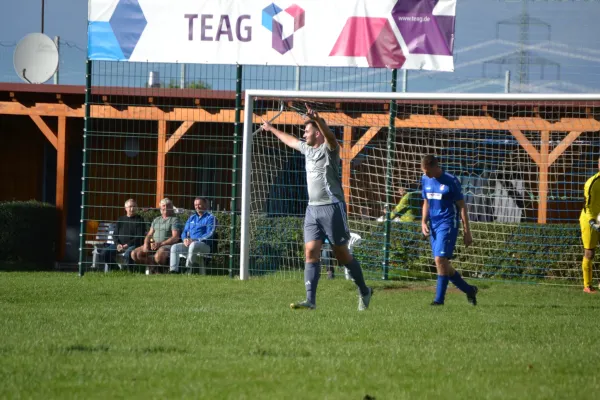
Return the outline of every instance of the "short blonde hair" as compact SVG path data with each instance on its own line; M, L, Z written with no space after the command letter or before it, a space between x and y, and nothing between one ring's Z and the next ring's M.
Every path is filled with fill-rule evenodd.
M170 204L173 205L173 202L168 198L163 198L160 202L159 204L162 206L163 204L166 205Z

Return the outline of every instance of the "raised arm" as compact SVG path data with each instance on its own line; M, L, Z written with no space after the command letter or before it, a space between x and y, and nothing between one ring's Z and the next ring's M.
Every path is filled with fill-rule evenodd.
M323 135L327 144L328 148L331 150L335 150L338 146L338 142L334 134L328 126L326 122L323 118L319 116L317 112L313 110L306 104L307 112L307 117L315 122L319 128L319 130Z
M272 133L282 142L288 146L292 148L297 150L298 148L299 139L291 135L279 130L275 128L268 122L263 120L263 123L261 127L264 131L268 131Z

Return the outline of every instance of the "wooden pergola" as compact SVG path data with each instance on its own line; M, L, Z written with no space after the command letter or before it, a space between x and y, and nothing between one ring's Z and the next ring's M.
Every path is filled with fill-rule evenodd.
M570 102L541 104L532 102L510 103L498 101L473 103L449 102L398 101L398 114L394 122L396 129L413 128L425 129L506 131L511 133L539 168L539 192L538 223L546 223L547 217L548 169L582 133L600 131L600 103L584 103ZM93 103L90 108L91 118L100 119L146 120L157 121L156 204L164 197L166 156L195 123L205 122L234 124L235 120L235 92L192 89L174 89L92 88ZM56 205L61 217L58 258L64 256L66 226L66 194L67 151L69 136L84 132L67 132L67 118L85 118L83 86L8 84L0 84L0 115L28 115L57 152L56 183ZM353 110L344 117L342 160L343 186L350 188L350 163L379 131L388 127L390 120L387 102L355 103L349 105L335 102L335 107L341 110ZM284 112L275 119L278 125L296 125L304 122L296 112ZM550 132L566 132L560 143L550 150ZM268 111L253 119L256 124L275 116L276 111ZM359 140L352 144L353 128L368 128ZM339 120L339 113L322 112L321 116L330 121ZM518 116L511 116L505 111L509 109L519 108ZM57 119L57 130L50 128L48 119ZM531 141L532 132L537 132L539 140ZM170 133L168 122L178 127ZM346 199L349 204L350 190L346 190ZM122 103L125 97L130 105Z

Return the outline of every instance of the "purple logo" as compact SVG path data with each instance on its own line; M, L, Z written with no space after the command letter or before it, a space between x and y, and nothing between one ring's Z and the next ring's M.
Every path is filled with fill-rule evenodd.
M272 33L272 47L282 55L293 48L293 34L305 25L305 10L295 4L284 10L273 3L262 10L262 25Z

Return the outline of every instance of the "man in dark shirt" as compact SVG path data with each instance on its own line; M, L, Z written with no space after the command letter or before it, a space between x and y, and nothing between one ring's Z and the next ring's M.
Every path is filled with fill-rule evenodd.
M133 199L128 199L125 204L126 215L119 217L114 235L114 243L98 252L101 261L110 264L115 264L116 255L122 253L125 265L129 265L132 261L130 255L135 248L142 245L147 228L146 224L141 216L136 214L137 208L137 202Z

